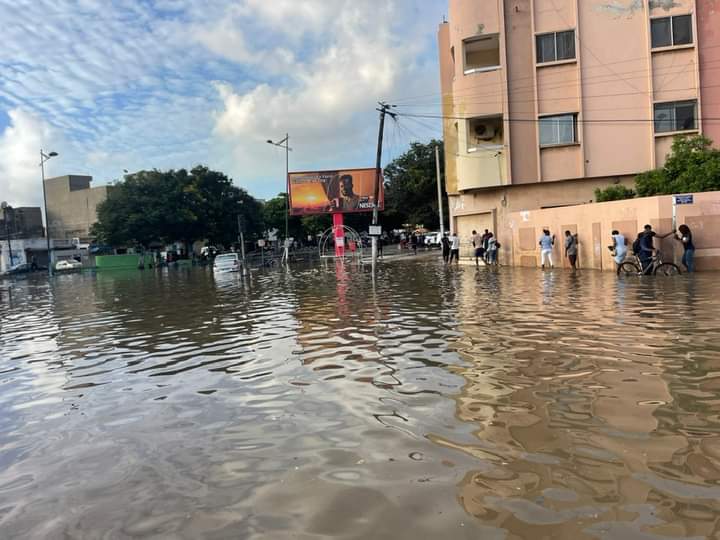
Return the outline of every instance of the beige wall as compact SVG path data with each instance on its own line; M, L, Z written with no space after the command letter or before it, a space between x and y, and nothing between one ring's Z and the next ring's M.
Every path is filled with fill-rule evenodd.
M47 219L51 238L62 239L69 239L77 237L84 241L90 238L90 228L97 220L97 206L107 198L108 186L90 187L91 177L85 176L70 175L61 177L46 179L45 184L48 214Z
M700 70L700 79L702 91L702 117L720 119L720 0L697 0L697 13L698 51ZM715 146L720 147L720 121L703 122L703 132L715 142Z
M514 59L506 64L508 84L508 111L510 119L534 119L538 116L537 104L533 82L535 74L534 38L532 30L531 0L505 0L504 6L506 37L506 57ZM513 184L517 184L537 182L539 178L537 151L527 151L538 147L537 128L534 122L519 121L515 122L506 122L506 141L510 142L505 154L510 161L510 179Z
M645 224L651 224L659 235L672 231L672 196L662 196L568 207L514 212L508 214L504 223L498 226L506 228L512 238L512 244L509 254L511 264L523 266L535 266L539 264L539 255L537 241L543 228L547 227L556 235L555 260L560 262L558 266L568 266L562 251L564 231L569 230L578 234L580 267L614 271L615 265L607 246L611 245L611 230L616 229L626 236L630 245ZM697 267L701 270L720 269L720 192L694 193L694 204L677 206L677 224L687 224L692 230L697 249L696 256ZM679 262L682 252L680 244L669 238L661 241L656 239L656 246L662 250L665 260Z
M634 184L634 176L594 179L583 179L564 182L538 183L504 187L464 193L449 197L449 205L452 218L452 224L459 233L465 255L469 253L470 238L469 231L458 228L460 218L475 215L482 216L493 215L493 231L503 246L499 253L499 261L503 264L513 264L510 247L514 241L509 224L512 213L548 207L558 207L576 205L587 205L594 201L594 191L596 187L605 187L619 182L631 188ZM462 222L468 223L467 219Z

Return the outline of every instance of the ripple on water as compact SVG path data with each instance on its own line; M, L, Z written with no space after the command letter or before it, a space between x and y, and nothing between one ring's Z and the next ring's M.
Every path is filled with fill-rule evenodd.
M720 417L717 400L720 317L714 275L619 281L611 274L509 269L444 268L434 258L382 264L374 280L367 267L336 263L218 278L202 269L61 276L49 287L43 278L9 282L11 294L0 289L0 524L4 538L244 537L435 538L711 538L720 531Z

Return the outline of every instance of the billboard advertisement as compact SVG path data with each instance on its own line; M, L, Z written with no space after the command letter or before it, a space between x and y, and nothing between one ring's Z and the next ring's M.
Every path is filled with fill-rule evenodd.
M289 174L290 211L291 215L308 215L328 213L341 213L364 212L372 211L375 203L374 198L376 168L371 168L340 170L304 172L293 172ZM384 202L383 189L383 178L381 173L380 179L379 202L379 210L383 209Z

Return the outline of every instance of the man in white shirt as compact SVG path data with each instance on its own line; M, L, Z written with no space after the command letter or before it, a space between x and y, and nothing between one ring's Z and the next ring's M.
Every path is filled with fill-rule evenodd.
M474 248L474 254L475 258L476 266L479 266L479 259L484 257L485 248L483 245L485 239L485 235L479 235L474 229L472 232L472 244Z
M554 268L552 256L553 247L555 242L555 236L551 234L548 229L544 229L542 234L539 239L539 244L541 251L541 268L544 269L547 261L549 264L550 268Z
M459 258L460 240L457 233L453 232L450 238L451 249L449 262L452 263L454 257L457 264L459 262Z

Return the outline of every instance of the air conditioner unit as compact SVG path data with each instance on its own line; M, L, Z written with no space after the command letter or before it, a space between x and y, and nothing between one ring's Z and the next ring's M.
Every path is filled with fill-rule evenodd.
M475 123L474 126L474 132L476 139L481 140L490 140L494 138L496 134L496 127L489 123Z

